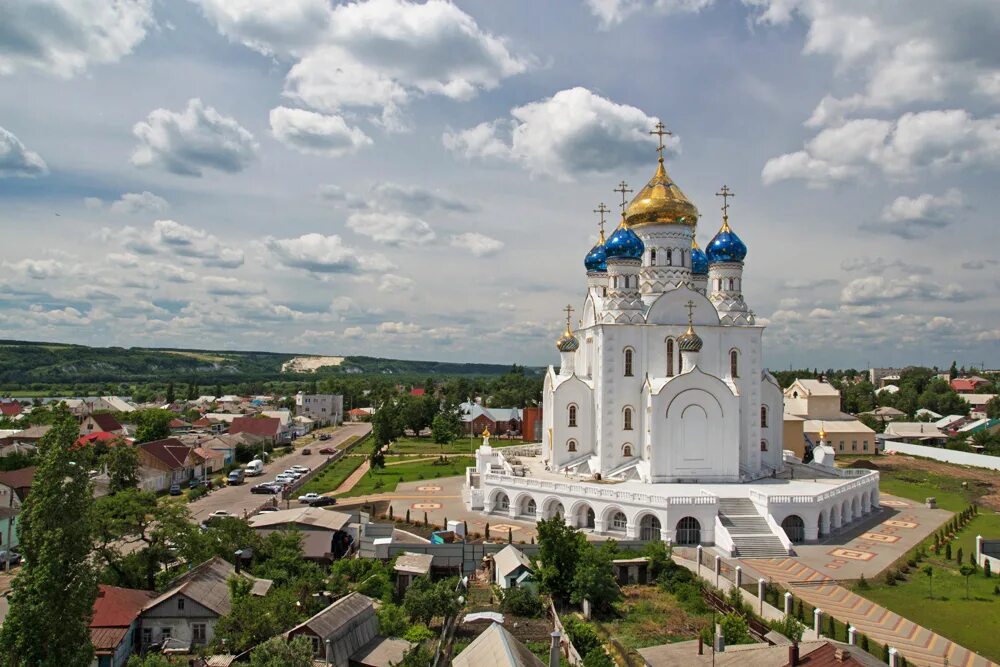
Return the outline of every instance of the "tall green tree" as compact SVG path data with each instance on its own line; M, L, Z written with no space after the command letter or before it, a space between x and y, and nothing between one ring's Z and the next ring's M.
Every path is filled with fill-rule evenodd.
M167 386L166 390L165 401L166 403L170 404L174 403L176 399L174 383L170 381Z
M105 459L109 478L109 494L114 494L122 490L136 488L140 480L138 449L122 443L111 448Z
M611 552L604 546L598 548L586 542L580 550L580 555L572 582L571 603L582 604L584 600L588 600L595 611L599 613L609 610L614 602L621 598L621 593L614 576Z
M167 410L157 409L147 409L135 412L136 431L135 442L140 444L170 437L170 422L173 418L173 414Z
M88 626L97 592L96 579L90 557L93 501L87 470L73 461L72 448L79 435L78 424L69 412L61 409L52 428L40 442L39 460L31 490L23 507L20 526L21 547L26 561L13 583L9 613L0 631L0 653L6 665L19 666L58 665L62 667L88 667L94 658Z
M570 598L573 588L573 582L581 552L586 546L586 537L574 528L567 525L559 514L550 519L538 521L537 528L539 549L538 556L541 566L539 571L542 588L555 597L565 601Z
M460 434L460 430L461 424L457 409L451 408L443 411L434 416L432 423L432 433L435 443L442 445L448 444L457 438Z

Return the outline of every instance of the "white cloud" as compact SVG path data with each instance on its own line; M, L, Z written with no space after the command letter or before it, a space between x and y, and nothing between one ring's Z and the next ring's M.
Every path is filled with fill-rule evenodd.
M161 108L151 111L146 120L133 125L133 133L140 141L132 155L131 162L139 167L158 166L174 174L199 177L206 168L231 173L242 171L256 158L258 145L252 134L231 117L223 116L211 106L206 106L199 98L192 98L184 111L176 112Z
M222 35L235 42L241 43L264 54L278 54L299 51L319 41L329 26L332 11L328 0L283 0L276 2L269 0L195 0L208 20L215 26Z
M841 261L841 267L844 271L872 275L881 275L890 270L894 270L909 274L915 274L921 272L929 273L933 270L925 265L909 264L900 259L886 259L880 256L875 258L860 256L851 256Z
M343 333L343 337L347 338L356 339L364 337L365 333L363 328L359 327L346 327Z
M61 277L69 274L69 270L67 266L57 260L51 259L36 259L26 258L15 262L3 261L1 265L4 269L31 279L42 280Z
M860 226L870 232L889 234L904 239L913 239L924 238L934 231L939 230L953 223L965 205L965 200L961 192L956 189L950 189L942 195L935 195L927 193L914 197L899 196L884 208L878 221Z
M423 329L418 325L413 323L393 322L383 322L377 325L376 330L379 334L396 335L409 335L421 333Z
M873 169L893 179L909 179L923 171L941 171L972 166L1000 166L1000 116L974 118L966 110L908 112L894 122L871 119L850 120L838 127L824 129L805 146L804 150L769 159L762 171L762 181L769 185L783 180L803 179L811 186L820 187L861 176Z
M148 191L144 191L140 193L125 193L117 200L110 205L111 212L129 214L150 212L155 213L163 212L170 208L166 200Z
M629 17L643 11L667 15L681 13L696 13L713 4L714 0L586 0L592 14L597 17L602 28L607 28L623 22Z
M0 127L0 178L7 177L32 177L48 174L47 165L38 153L28 150L15 135L2 127ZM0 22L2 22L3 9L0 9ZM0 33L2 33L2 24L0 24Z
M0 4L0 74L11 74L27 70L40 70L63 77L70 77L83 71L92 65L116 62L133 50L153 24L152 0L20 0L8 0Z
M871 306L889 303L898 300L947 301L962 301L968 298L960 286L952 284L942 285L927 280L920 276L912 275L903 278L889 279L882 276L870 276L856 279L847 284L841 292L841 300L845 305L856 306Z
M355 212L348 217L346 225L354 232L369 237L378 242L391 246L418 245L427 243L435 238L435 234L428 223L419 218L402 213L376 211L374 212Z
M444 145L458 156L469 159L501 159L514 161L535 174L544 174L562 180L573 180L577 173L602 173L649 163L653 155L653 138L648 134L658 120L634 107L615 103L585 88L578 87L560 91L549 98L511 109L512 120L499 120L459 132L446 132L443 136ZM679 145L676 137L668 137L668 144L672 147Z
M167 254L185 258L196 259L205 265L223 268L234 268L244 264L244 252L239 249L226 246L218 238L204 230L191 227L172 220L156 220L148 231L142 231L130 226L117 230L105 228L102 232L103 239L120 241L131 252L147 255Z
M280 239L270 237L264 238L264 245L280 263L288 267L301 269L317 274L327 274L389 270L394 267L384 256L374 253L364 254L354 248L346 246L338 235L325 236L317 233L309 233L296 238Z
M401 211L419 215L434 210L465 213L476 211L476 207L461 199L448 194L421 187L403 185L391 182L381 182L372 186L365 200L356 206L360 208L369 208L392 211Z
M415 283L413 279L395 274L384 274L377 289L381 292L397 293L409 290L413 288Z
M209 294L221 296L242 296L258 294L264 291L262 286L238 278L219 276L203 276L199 281L206 289Z
M359 128L349 126L340 115L325 115L301 109L278 107L270 111L270 123L272 132L276 138L287 146L306 153L336 157L355 152L362 147L372 143L372 139Z
M477 257L485 257L495 255L504 247L504 243L497 239L475 232L466 232L452 237L450 242L452 246L466 251Z

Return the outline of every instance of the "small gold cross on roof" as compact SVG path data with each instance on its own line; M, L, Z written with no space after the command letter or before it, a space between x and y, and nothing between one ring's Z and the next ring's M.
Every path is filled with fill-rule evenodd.
M600 220L599 225L602 236L604 231L605 217L606 213L610 212L610 210L602 201L597 208L592 211L600 215Z
M735 197L735 193L733 193L727 185L723 185L720 191L715 195L722 197L724 201L724 203L721 210L722 210L725 218L728 218L728 210L729 206L728 202L728 198Z
M655 130L649 132L650 135L657 135L659 142L657 150L661 161L663 158L663 151L665 147L663 139L664 135L672 136L672 132L665 129L663 122L658 122L655 127Z
M627 188L627 183L623 180L619 185L614 191L621 193L622 197L622 201L620 205L624 214L624 212L627 203L627 199L626 197L627 193L631 193L635 191Z

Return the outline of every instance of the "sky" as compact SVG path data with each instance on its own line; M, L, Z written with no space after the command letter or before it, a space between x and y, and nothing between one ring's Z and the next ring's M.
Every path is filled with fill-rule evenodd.
M638 190L655 171L656 121L671 129L667 169L701 212L696 238L703 248L720 226L719 187L733 188L729 222L747 244L744 295L764 330L765 363L773 368L1000 364L1000 240L993 211L1000 158L1000 4L992 0L546 0L465 1L323 0L8 0L0 8L0 337L101 345L233 349L540 365L558 362L555 346L567 302L579 308L587 289L583 259L597 237L597 204L616 205L619 180Z

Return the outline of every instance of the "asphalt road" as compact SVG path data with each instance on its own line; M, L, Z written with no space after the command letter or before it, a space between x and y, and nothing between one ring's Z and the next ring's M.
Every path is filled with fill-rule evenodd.
M217 489L187 505L194 521L200 522L213 512L224 509L235 516L243 517L244 510L248 513L269 499L279 497L265 494L253 494L249 491L253 485L272 480L277 474L294 465L304 465L313 470L329 457L317 453L319 449L327 447L339 448L351 436L363 436L371 430L371 423L346 423L334 431L330 440L324 441L317 440L304 445L301 439L296 442L296 450L292 453L274 460L266 465L264 474L257 477L247 477L245 484ZM312 454L306 455L302 453L302 448L311 448ZM292 497L290 506L298 506L297 501Z

